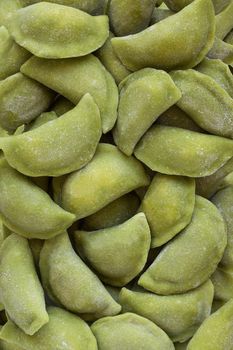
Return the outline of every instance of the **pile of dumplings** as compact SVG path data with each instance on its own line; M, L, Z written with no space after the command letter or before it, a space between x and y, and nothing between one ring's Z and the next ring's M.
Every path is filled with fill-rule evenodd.
M0 0L0 350L233 350L233 0L46 0Z

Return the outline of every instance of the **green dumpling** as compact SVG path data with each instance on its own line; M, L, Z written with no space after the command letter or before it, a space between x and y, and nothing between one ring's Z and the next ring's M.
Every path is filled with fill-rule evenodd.
M1 26L0 29L0 80L6 79L8 77L18 72L21 66L31 55L30 53L23 48L16 44L9 34L7 29L3 26ZM1 10L1 6L0 4L0 8Z
M25 7L16 11L9 17L6 25L11 35L19 45L25 48L36 56L46 58L67 58L84 56L96 50L103 45L107 38L109 33L108 16L92 16L78 9L53 3L41 2L40 3Z
M43 291L38 277L35 268L31 251L27 240L26 239L15 234L12 234L5 239L1 246L0 257L0 297L6 311L10 319L27 334L32 335L35 333L44 325L49 321L48 315L45 308L45 303Z
M149 26L150 21L152 13L154 9L154 0L143 0L145 1L137 0L110 0L108 8L108 13L110 21L110 24L112 28L114 33L118 36L122 36L136 33L141 31Z
M71 172L83 167L92 159L101 136L101 121L98 107L91 95L87 94L81 100L78 105L62 116L33 129L20 135L8 137L0 140L0 145L9 164L22 173L29 176L60 176Z
M213 45L215 29L215 17L213 5L211 0L196 0L178 13L163 20L136 34L112 39L112 44L115 52L125 66L130 70L135 71L145 67L149 67L167 70L191 68L200 63Z
M2 328L0 332L0 338L13 345L23 347L23 350L63 350L67 349L72 350L98 350L96 340L87 324L77 316L65 310L55 307L49 307L48 310L49 318L49 322L36 333L32 336L27 335L17 327L14 323L9 320ZM16 346L13 350L17 350Z
M151 240L150 231L145 215L142 212L134 216L122 224L108 228L100 230L88 232L79 230L74 233L76 248L80 254L95 270L103 281L108 284L115 286L123 286L127 284L141 272L147 260Z
M140 211L144 212L148 221L151 230L152 240L151 244L152 248L163 245L172 238L189 224L191 220L194 208L195 200L195 183L194 179L183 177L166 175L157 173L154 177L143 199L140 207Z
M204 134L192 131L174 127L155 125L145 134L136 147L134 153L136 157L154 171L156 171L170 175L179 175L191 177L201 177L211 175L226 163L233 155L233 141L222 137Z
M233 64L233 45L218 38L217 39L216 37L213 45L210 51L208 52L207 56L212 59L219 59L221 60L225 63L231 65Z
M5 26L7 25L9 16L13 13L15 12L22 7L21 0L0 0L0 26L4 25Z
M132 313L125 313L125 314L113 317L105 317L95 322L90 328L96 337L99 350L139 350L153 350L157 349L170 350L174 350L174 345L163 330L147 319Z
M96 154L91 161L84 168L69 175L64 179L64 183L61 186L61 195L60 193L61 206L65 209L75 214L77 220L90 215L101 209L114 200L135 189L149 184L149 178L140 162L132 157L128 157L116 148L118 147L108 144L99 144ZM60 181L58 177L55 183Z
M2 158L0 161L0 216L4 224L13 231L27 238L31 238L48 239L62 232L72 225L75 219L74 215L64 210L52 201L49 195L36 185L28 178L9 166L7 162Z
M124 312L133 312L142 316L150 320L166 332L173 342L183 342L191 338L204 320L210 315L214 292L213 284L209 280L200 286L186 293L168 296L162 296L147 292L144 289L136 291L123 288L120 294L120 303L122 306Z
M51 110L56 113L57 116L60 116L64 114L74 108L75 106L74 104L64 97L60 95L55 101L53 105L52 107L51 105Z
M89 231L93 230L97 230L118 225L131 218L136 212L139 206L140 202L139 197L135 193L131 192L126 194L112 202L97 212L89 216L84 218L82 222L82 229Z
M182 97L176 104L189 115L194 121L197 124L203 129L213 134L226 137L233 138L233 100L230 96L212 77L194 70L181 70L172 72L171 76L175 83L182 92Z
M74 313L78 313L82 318L89 320L94 320L104 316L114 315L119 313L121 309L120 305L115 302L97 277L84 263L74 251L70 242L68 235L65 233L52 239L46 241L40 254L40 269L43 286L51 299L68 310Z
M120 93L117 122L113 132L115 142L120 150L127 155L131 155L136 145L140 139L160 115L179 100L181 98L181 94L179 90L175 85L170 77L166 72L149 68L145 68L130 75L122 81L119 87Z
M215 272L214 273L211 277L214 287L214 296L217 301L222 302L226 302L233 298L233 270L232 268L228 268L224 266L219 265Z
M91 54L86 56L69 59L70 60L64 59L56 60L39 58L34 56L22 65L21 70L24 74L55 91L65 97L76 105L85 94L88 93L92 96L99 108L102 121L102 128L104 133L108 132L114 125L117 117L118 95L118 90L115 81L98 59L98 58Z
M164 246L152 264L141 276L138 282L139 285L157 294L168 295L186 292L198 286L207 281L216 268L218 264L221 260L227 243L227 236L223 219L217 208L209 201L196 195L196 201L193 215L191 223L176 237Z
M0 125L9 132L12 132L16 130L18 126L29 123L47 109L52 102L56 94L46 87L20 73L17 73L1 81L0 82Z
M232 346L233 332L232 333L233 325L233 299L232 299L220 308L214 313L205 320L194 336L191 340L188 345L187 350L198 350L202 349L209 350L232 350Z
M228 5L216 16L216 37L223 40L233 27L233 20L232 22L233 14L233 3L231 0Z

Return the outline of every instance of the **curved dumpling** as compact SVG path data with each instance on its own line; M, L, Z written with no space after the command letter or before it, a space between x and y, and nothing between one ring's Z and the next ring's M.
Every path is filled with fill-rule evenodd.
M233 155L233 141L222 137L211 135L207 135L192 131L174 127L155 125L147 132L135 148L135 156L153 170L163 173L173 175L180 175L192 177L201 177L213 174L216 171L226 163Z
M112 298L95 274L88 268L74 251L70 242L68 235L65 233L52 239L46 241L40 254L40 269L43 286L52 300L69 310L80 315L87 320L93 320L105 316L114 315L120 312L121 308Z
M108 13L110 20L110 24L113 29L113 32L118 36L122 36L136 33L141 31L149 25L152 13L154 9L154 5L155 1L153 0L143 0L145 1L137 0L127 0L129 1L121 0L111 0L109 3Z
M7 30L4 26L1 26L0 29L0 80L2 80L18 72L21 66L31 55L30 53L23 48L16 44L9 34Z
M0 332L0 338L16 346L20 346L27 350L32 350L37 349L42 350L55 349L84 350L97 350L97 345L96 340L87 324L77 316L65 310L55 307L49 307L48 310L49 318L49 322L36 333L32 336L27 335L18 328L14 323L9 320L2 328Z
M223 219L217 208L209 201L201 197L197 196L193 215L191 223L173 240L168 243L162 249L152 264L139 279L138 284L146 289L159 294L167 295L171 294L182 293L197 287L207 280L215 270L218 264L221 260L227 243L227 236Z
M195 200L195 183L194 179L183 177L166 175L157 173L154 177L142 201L140 210L145 213L149 225L151 230L152 240L151 244L152 248L163 245L188 225L191 220L194 208Z
M141 212L120 225L100 230L88 232L79 230L74 233L75 244L78 251L97 272L102 280L106 283L115 286L123 286L127 284L141 272L147 260L151 240L150 231L145 215Z
M221 261L221 265L232 269L233 272L233 186L230 186L217 192L211 199L211 200L216 206L219 210L221 214L224 219L226 225L227 235L228 236L226 249L225 249L223 257Z
M111 40L114 36L110 31L109 37L106 41L104 45L96 52L97 57L99 58L102 63L111 74L114 78L117 84L118 84L131 73L121 62L120 60L115 53L112 46Z
M151 26L140 33L129 36L118 38L112 38L113 47L116 53L126 67L133 71L146 67L158 68L168 70L176 69L191 68L199 63L209 51L212 46L214 40L215 26L215 20L214 9L211 0L196 0L178 13L172 16L167 18L162 21Z
M64 181L61 191L61 206L67 210L72 212L76 215L76 219L80 219L96 212L101 209L114 200L135 189L149 184L149 177L146 173L142 165L137 160L132 157L128 157L118 150L115 146L108 144L99 144L97 151L91 162L88 163L87 166L80 170L69 175Z
M86 94L75 108L60 117L32 130L17 136L8 137L0 140L0 147L3 151L6 159L10 165L22 173L29 176L59 176L76 170L84 166L90 161L94 154L102 133L101 130L101 121L98 107L91 96L92 95Z
M75 219L74 215L65 211L53 202L49 195L37 186L27 177L10 167L4 159L0 159L0 215L4 224L15 232L27 238L31 238L48 239L62 232L70 226Z
M94 15L98 15L103 14L105 5L105 0L55 0L46 0L46 2L59 4L61 5L73 7ZM28 6L39 2L43 2L40 0L20 0L21 5L24 6Z
M83 219L82 228L89 231L102 229L120 224L132 217L136 212L139 206L140 201L137 195L132 192L128 193L112 202L97 212Z
M32 335L38 331L41 327L49 321L48 315L45 308L45 303L43 291L34 266L32 254L27 240L26 239L15 234L11 234L4 241L1 246L0 255L0 283L1 301L4 305L4 307L11 320L27 334Z
M232 334L233 322L233 299L232 299L224 305L205 320L187 346L187 350L198 350L202 349L209 350L232 350L232 340L233 332Z
M21 73L17 73L9 77L4 80L0 81L0 123L2 127L8 131L12 132L19 126L23 124L28 123L39 115L47 109L52 102L56 94L50 90L46 87L31 79L25 76Z
M209 280L199 287L186 293L168 296L160 296L153 293L149 293L143 290L139 291L134 291L124 288L121 290L120 297L120 303L123 308L123 312L133 312L142 316L150 320L166 332L173 342L178 341L182 342L192 337L203 321L210 315L214 292L213 286L210 280Z
M169 75L163 71L150 68L146 68L132 74L122 81L120 85L120 95L117 120L116 125L113 131L114 139L119 149L127 155L131 155L137 143L143 135L161 114L175 103L181 98L181 94L179 90L175 85Z
M92 16L80 10L71 7L44 2L39 3L18 10L10 16L7 23L7 27L10 33L17 43L38 57L51 58L64 58L84 56L94 51L103 45L107 38L109 33L108 16Z
M54 60L50 59L44 59L36 57L32 57L22 65L21 70L24 74L46 86L47 86L65 97L76 105L85 94L88 93L93 97L99 108L101 115L103 132L105 133L112 129L115 123L117 117L118 95L118 89L112 76L107 71L98 59L98 58L92 55L86 55L88 56L78 58Z
M202 128L213 134L231 138L233 138L233 100L225 90L212 78L202 73L192 70L179 70L171 73L171 76L175 83L182 92L182 97L176 104L183 110Z
M16 11L22 7L21 2L21 0L0 0L0 26L4 25L5 27L7 23L9 16Z
M233 76L227 64L218 59L210 59L206 58L196 67L194 68L198 70L198 71L207 75L213 78L222 88L226 90L229 95L233 98Z
M170 350L174 350L174 345L163 330L147 319L132 313L125 313L125 314L113 317L106 317L95 322L90 328L96 337L99 350L116 350L120 349L135 350L152 350L157 349Z

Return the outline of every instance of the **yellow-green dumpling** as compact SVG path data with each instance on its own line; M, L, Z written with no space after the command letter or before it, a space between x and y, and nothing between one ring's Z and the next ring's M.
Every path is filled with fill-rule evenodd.
M146 289L158 294L167 295L185 292L199 286L203 283L208 280L211 275L215 270L218 264L221 260L227 243L227 236L223 219L217 208L209 201L196 195L196 201L193 215L191 223L178 235L164 246L152 264L140 277L138 284Z
M103 45L107 38L109 33L108 16L92 16L80 10L74 8L53 3L41 2L40 3L25 7L14 12L9 18L7 23L7 27L10 33L17 43L32 53L36 56L46 58L67 58L84 56L94 51Z
M196 0L178 13L165 19L162 21L153 25L139 33L123 37L113 38L112 43L114 50L124 65L130 70L135 71L145 67L149 67L167 70L192 68L200 62L205 56L213 45L215 29L215 17L213 5L211 0Z
M155 125L145 134L136 147L134 152L135 156L152 170L171 175L179 175L193 177L201 177L213 174L215 172L225 164L233 155L233 141L222 137L212 135L208 135L192 131L174 127Z
M27 335L22 331L10 320L3 326L0 332L0 338L15 346L14 350L17 350L16 346L20 346L25 350L32 350L36 349L41 350L62 350L66 349L73 350L98 350L96 340L87 324L79 317L63 309L55 307L49 307L48 310L49 318L49 322L36 333L32 336Z
M167 296L162 296L142 290L131 290L124 288L121 290L120 297L120 303L122 306L124 312L133 312L142 316L150 320L166 332L173 342L183 342L192 337L203 321L210 315L214 292L213 284L209 280L200 286L186 293Z
M187 350L198 350L202 349L209 350L232 350L233 332L232 333L233 325L233 299L225 304L205 320L194 336L191 340L188 345Z
M173 344L164 331L147 319L132 313L125 313L125 314L113 317L105 317L95 322L90 328L96 337L99 350L139 350L152 350L157 349L170 350L174 350Z
M40 269L42 280L42 284L51 299L57 304L62 306L71 312L79 314L83 318L89 320L94 320L106 316L118 314L121 309L120 305L116 303L98 278L78 256L73 249L70 241L68 235L65 233L52 239L46 241L40 254Z
M149 184L149 178L140 162L132 157L128 157L125 155L114 146L109 144L99 144L96 154L90 162L83 168L78 171L71 174L66 177L62 186L60 198L62 207L75 214L77 219L83 218L96 212L114 200L135 189Z
M139 213L122 224L108 228L89 232L87 231L76 231L74 234L76 248L80 254L95 270L103 281L108 284L115 286L123 286L127 284L141 272L147 260L151 240L150 231L145 215L143 213Z
M195 200L195 181L191 178L175 176L171 176L157 173L154 177L143 199L140 207L140 211L144 212L148 221L151 230L152 240L151 245L153 248L164 244L171 239L178 233L188 225L191 220L194 208Z
M27 240L26 239L15 234L12 234L6 238L1 246L0 255L0 298L10 319L27 334L32 335L37 332L40 328L48 322L48 315L45 308L45 303L43 291L38 277L35 268L31 251Z

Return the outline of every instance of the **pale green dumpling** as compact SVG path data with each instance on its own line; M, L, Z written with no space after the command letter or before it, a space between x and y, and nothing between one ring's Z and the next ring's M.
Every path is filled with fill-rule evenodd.
M121 309L120 305L116 303L98 278L84 263L74 251L70 242L68 235L65 233L52 239L46 241L40 254L40 269L43 286L51 299L68 310L74 313L78 313L82 318L89 320L94 320L104 316L114 315L119 313Z
M231 268L233 271L233 186L230 186L217 192L211 199L212 202L216 205L225 221L228 239L227 240L227 244L223 257L221 261L221 265L226 267L227 268Z
M122 81L120 85L120 93L117 122L113 132L115 142L120 150L127 155L132 155L134 148L140 139L160 115L179 100L181 98L181 94L179 90L175 85L169 75L164 71L146 68L132 74Z
M160 296L153 293L149 293L144 290L135 291L124 288L121 290L120 297L120 303L122 306L124 312L133 312L142 316L150 320L166 332L173 342L183 342L192 337L203 321L210 315L214 292L213 284L209 280L199 287L186 293L168 296Z
M49 321L48 315L45 308L45 303L43 291L38 277L35 268L31 251L27 240L26 239L15 234L12 234L5 239L1 246L0 255L0 297L6 311L10 319L27 334L32 335L35 333L44 325Z
M48 239L62 232L66 229L71 226L75 219L74 215L64 210L52 201L49 195L36 185L28 178L9 166L7 162L2 158L0 161L0 216L4 224L13 231L27 238L31 238Z
M10 16L7 23L7 27L10 33L17 43L32 53L36 56L46 58L67 58L84 56L94 51L103 45L107 38L109 33L108 16L92 16L80 10L71 7L45 2L40 3L19 9Z
M142 275L139 280L138 284L146 289L158 294L167 295L185 292L199 286L203 283L208 280L211 275L215 270L218 264L221 260L227 243L227 236L223 219L217 208L210 202L202 197L196 196L196 201L193 215L191 223L177 236L171 241L164 246L152 264Z
M102 133L100 113L97 105L90 94L86 94L81 100L78 105L62 116L20 135L8 137L0 140L0 147L3 151L6 159L11 166L27 176L58 176L66 174L79 169L87 164L93 157Z
M152 240L151 244L152 248L160 246L164 244L172 238L189 224L191 220L194 208L195 200L195 183L194 179L183 177L166 175L157 173L154 177L143 199L140 207L140 211L144 212L148 221L151 230Z
M21 66L31 55L28 51L16 44L9 34L7 30L4 26L1 26L0 29L0 80L2 80L18 72Z
M206 319L203 323L187 346L187 350L198 350L202 349L209 350L232 350L233 338L233 331L232 333L233 325L233 298L231 300Z
M30 121L34 119L47 109L52 102L56 94L46 87L20 73L17 73L1 81L0 82L0 125L8 131L13 132L20 125L29 123Z
M68 60L64 59L56 60L39 58L34 56L24 63L21 70L24 74L55 91L65 97L76 105L85 94L88 93L93 97L99 108L102 121L102 128L104 133L108 132L114 125L117 117L118 95L118 90L115 81L98 59L98 58L90 54L84 57L74 58Z
M122 223L132 217L136 212L139 206L140 202L139 197L135 193L131 192L132 193L128 193L112 202L97 212L83 219L82 225L82 229L90 231L93 230L97 230L118 225Z
M45 112L43 113L34 120L29 124L27 126L26 131L32 130L37 128L41 126L50 121L57 119L57 114L53 111L50 112Z
M221 38L219 39L224 39L229 32L230 32L233 27L233 20L232 22L233 14L233 1L230 1L228 5L216 16L216 37Z
M8 19L10 15L22 7L21 4L21 0L0 0L0 26L4 25L5 27L8 22Z
M192 131L174 127L155 125L146 133L136 147L134 152L136 157L154 171L172 175L179 175L193 177L201 177L211 175L226 163L233 155L233 141L222 137L211 135L207 135Z
M145 216L143 213L139 213L122 224L117 226L100 230L88 232L86 231L76 231L74 236L76 248L80 254L97 272L101 280L108 284L119 287L127 284L141 272L145 264L146 263L151 241L150 230Z
M136 33L141 31L149 26L150 21L152 13L154 9L154 0L126 0L128 1L122 0L112 0L109 2L108 13L110 20L110 24L112 28L114 33L118 36L122 36Z
M215 29L215 18L214 9L211 0L196 0L178 13L163 20L136 34L112 39L112 44L116 53L124 65L130 70L135 71L147 67L169 70L176 69L182 69L191 68L199 63L205 56L213 45Z
M174 345L163 330L147 319L132 313L125 313L125 314L113 317L106 317L95 322L91 327L91 329L97 339L98 349L101 350L150 350L160 349L167 350L174 350Z
M13 345L23 347L23 350L63 350L67 349L72 350L98 350L96 340L87 324L79 317L63 309L55 307L49 307L48 310L49 318L49 322L36 333L32 336L27 335L17 327L14 323L9 320L2 328L0 334L0 338ZM16 346L13 350L17 350Z
M227 92L211 77L194 70L179 70L171 73L171 76L175 83L182 92L182 97L176 104L183 110L202 128L213 134L231 138L233 138L233 100Z
M114 200L135 189L149 184L149 178L140 162L132 157L128 157L125 155L114 146L109 144L99 144L96 154L91 161L83 168L78 171L68 175L61 187L61 193L60 197L61 201L61 206L67 210L75 214L77 219L83 218L96 212Z
M219 59L223 61L225 63L231 65L233 64L233 45L222 40L216 37L213 45L211 49L208 53L207 56L212 59Z

